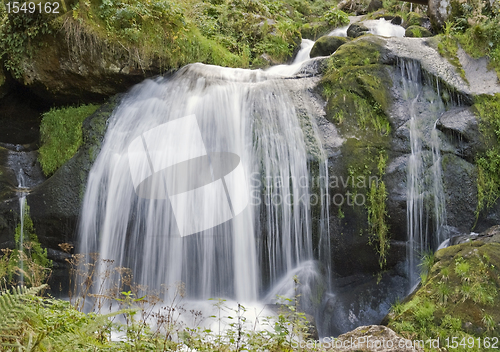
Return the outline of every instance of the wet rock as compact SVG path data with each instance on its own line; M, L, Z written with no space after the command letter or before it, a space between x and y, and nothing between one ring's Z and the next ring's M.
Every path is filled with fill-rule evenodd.
M415 25L412 25L407 28L405 32L405 36L408 37L418 37L416 38L425 37L430 37L433 35L430 31L423 27Z
M361 24L360 24L355 23L350 25L347 31L347 36L352 38L356 38L363 35L364 34L366 34L369 30L367 27Z
M114 108L122 97L118 95L109 100L83 122L83 144L72 158L60 168L45 182L31 190L27 198L28 204L31 208L31 216L39 239L43 246L58 250L61 243L69 243L74 245L76 241L77 223L89 171L100 150L101 143L107 127L108 120Z
M471 107L460 107L449 110L442 115L438 121L436 127L444 133L448 140L456 149L456 155L461 157L472 163L476 154L485 151L482 134L480 133L477 119Z
M323 36L317 40L311 50L310 57L312 58L320 56L328 56L335 52L340 46L348 42L348 39L343 37Z
M400 16L396 16L392 19L391 20L391 24L396 25L401 25L402 23L402 18Z

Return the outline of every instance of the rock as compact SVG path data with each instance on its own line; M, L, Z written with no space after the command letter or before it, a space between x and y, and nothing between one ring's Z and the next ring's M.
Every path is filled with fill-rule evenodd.
M442 249L436 252L434 262L430 268L427 281L418 288L411 297L390 313L387 318L388 326L401 333L410 334L409 329L414 329L417 335L413 335L413 340L420 340L422 336L417 333L425 323L425 329L431 334L426 334L426 338L436 339L438 335L443 336L454 333L460 335L467 333L473 337L498 336L497 330L500 319L500 297L498 293L500 289L500 226L496 226L476 236L472 236L469 241Z
M367 11L368 13L379 10L379 9L383 8L383 4L381 0L371 0L368 6Z
M407 28L405 32L405 36L408 37L418 37L416 38L425 37L430 37L433 35L430 31L425 28L420 26L412 25Z
M410 12L408 15L407 19L402 24L403 28L407 28L411 26L420 26L430 31L431 29L431 23L429 17L426 17L419 14L415 12Z
M364 34L370 30L365 26L361 24L354 23L350 25L347 31L347 36L352 38L356 38Z
M322 36L327 34L330 30L330 28L329 24L325 21L320 21L318 22L313 22L304 24L301 28L301 34L304 39L316 40Z
M436 31L444 27L446 22L451 15L452 7L451 3L454 1L459 2L458 0L428 0L428 12L432 26Z
M378 324L386 314L392 302L405 296L407 289L407 284L403 272L396 270L391 270L386 272L379 277L372 275L358 274L335 280L335 294L327 294L320 308L317 320L318 324L324 331L320 331L320 335L337 336L352 330L361 325L372 324Z
M95 38L91 38L84 48L78 46L69 39L71 35L65 35L64 30L52 35L46 35L43 40L45 45L39 47L35 57L31 59L25 59L22 64L23 70L23 76L17 79L22 85L29 87L31 91L43 99L63 104L77 104L92 102L102 103L105 99L118 93L126 91L135 84L140 82L146 78L160 73L161 69L158 62L146 62L140 67L131 62L128 52L121 48L112 47L107 43Z
M401 25L402 23L402 18L400 16L396 16L392 19L391 20L391 24L396 25Z
M4 98L6 96L10 89L8 88L10 88L7 81L6 77L3 71L3 67L0 66L0 99Z
M320 56L328 56L335 52L340 46L348 42L348 39L343 37L323 36L316 41L310 53L310 57L312 58Z
M115 106L119 103L121 96L117 95L104 104L83 122L83 144L75 155L59 169L46 181L32 190L27 197L27 201L31 208L31 214L38 237L45 247L59 249L59 243L65 243L76 244L77 221L79 216L87 179L91 167L100 150L101 143L106 131L108 120Z
M342 0L342 1L338 3L337 8L342 11L355 14L356 16L363 15L367 13L367 9L370 2L370 0Z
M457 155L472 163L474 162L475 155L486 150L481 132L479 130L478 122L472 108L468 107L457 107L446 112L439 118L436 127L445 134L449 141L456 149L456 155Z
M355 352L359 351L382 352L394 350L400 352L411 352L424 351L424 349L417 345L415 345L413 341L402 337L397 334L391 329L384 326L376 325L372 325L368 326L361 326L352 331L339 336L335 342L331 342L336 351L350 351Z

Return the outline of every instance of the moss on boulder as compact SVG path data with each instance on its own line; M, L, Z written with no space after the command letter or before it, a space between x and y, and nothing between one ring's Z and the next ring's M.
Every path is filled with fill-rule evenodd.
M330 55L336 51L340 46L348 42L350 40L344 37L328 36L323 36L316 41L310 53L310 57L312 58L320 56L326 56Z
M491 337L497 336L500 329L500 261L500 226L495 226L466 242L436 251L434 262L430 268L424 268L426 280L420 287L405 303L394 306L388 317L388 326L408 338L417 339L440 338L443 347L445 339L455 335L459 341L463 338ZM456 351L488 351L484 346L479 349L476 343L475 348L459 347Z
M434 35L430 32L430 31L423 27L416 25L412 25L407 28L405 32L405 36L408 37L418 37L416 38L425 37L430 37Z

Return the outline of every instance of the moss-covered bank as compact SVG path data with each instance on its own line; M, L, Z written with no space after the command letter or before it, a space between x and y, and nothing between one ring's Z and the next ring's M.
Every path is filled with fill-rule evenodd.
M418 290L403 303L395 304L389 316L388 326L407 338L414 339L433 339L440 338L441 346L453 345L452 337L458 337L458 344L454 350L459 351L492 351L497 349L492 348L493 338L498 338L500 329L500 294L500 226L496 226L481 234L477 239L443 249L430 256L424 263L422 276L425 281ZM484 343L487 337L491 343L489 349ZM478 345L479 337L482 345Z

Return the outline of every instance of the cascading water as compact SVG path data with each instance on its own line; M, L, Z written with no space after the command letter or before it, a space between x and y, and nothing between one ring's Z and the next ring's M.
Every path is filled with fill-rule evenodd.
M241 302L256 301L260 293L268 289L282 277L302 263L312 259L312 221L311 217L307 144L301 126L306 118L309 125L315 125L313 119L298 114L289 96L286 81L281 76L291 74L301 67L296 64L272 69L267 72L225 68L199 64L189 65L180 70L171 79L148 80L135 87L114 113L99 155L90 173L81 215L80 253L99 252L101 258L114 260L116 265L131 268L137 282L153 289L183 281L189 298L204 299L216 296L234 298ZM246 177L246 184L238 185L238 192L249 194L249 206L230 221L189 236L181 237L178 228L179 217L175 217L172 204L166 199L145 199L136 195L129 165L130 151L129 147L136 138L147 146L162 143L161 136L151 139L143 137L156 127L185 117L193 114L201 135L202 142L208 153L233 153L240 157ZM199 217L218 217L218 204L204 204L205 208L200 212L184 206L184 220L196 222ZM176 158L176 154L193 152L171 148L158 155L166 160ZM180 141L190 138L190 131L180 129ZM184 175L188 180L195 177L196 170L187 170L195 172ZM309 57L300 52L297 60L304 60ZM302 50L310 50L311 44L306 41ZM320 162L320 168L325 168L326 162ZM319 219L323 227L327 220Z
M24 252L24 221L26 213L26 195L23 191L19 198L20 220L19 248L19 252ZM26 189L26 184L23 169L21 168L19 172L18 179L18 188L22 190ZM19 260L20 276L20 285L23 285L24 281L24 261L21 255Z
M411 153L408 161L407 182L407 260L410 289L419 281L418 268L420 256L426 251L437 249L440 243L444 241L446 236L443 229L446 224L446 207L442 178L440 142L436 126L439 115L445 111L445 105L438 94L431 97L425 96L422 72L418 63L411 61L404 61L399 64L403 81L403 97L408 101L410 117L408 124L410 139ZM432 112L425 114L421 114L421 103L430 99L433 107ZM427 129L430 129L430 142L431 156L427 150L423 148L424 141L429 137ZM429 217L434 225L429 230Z

